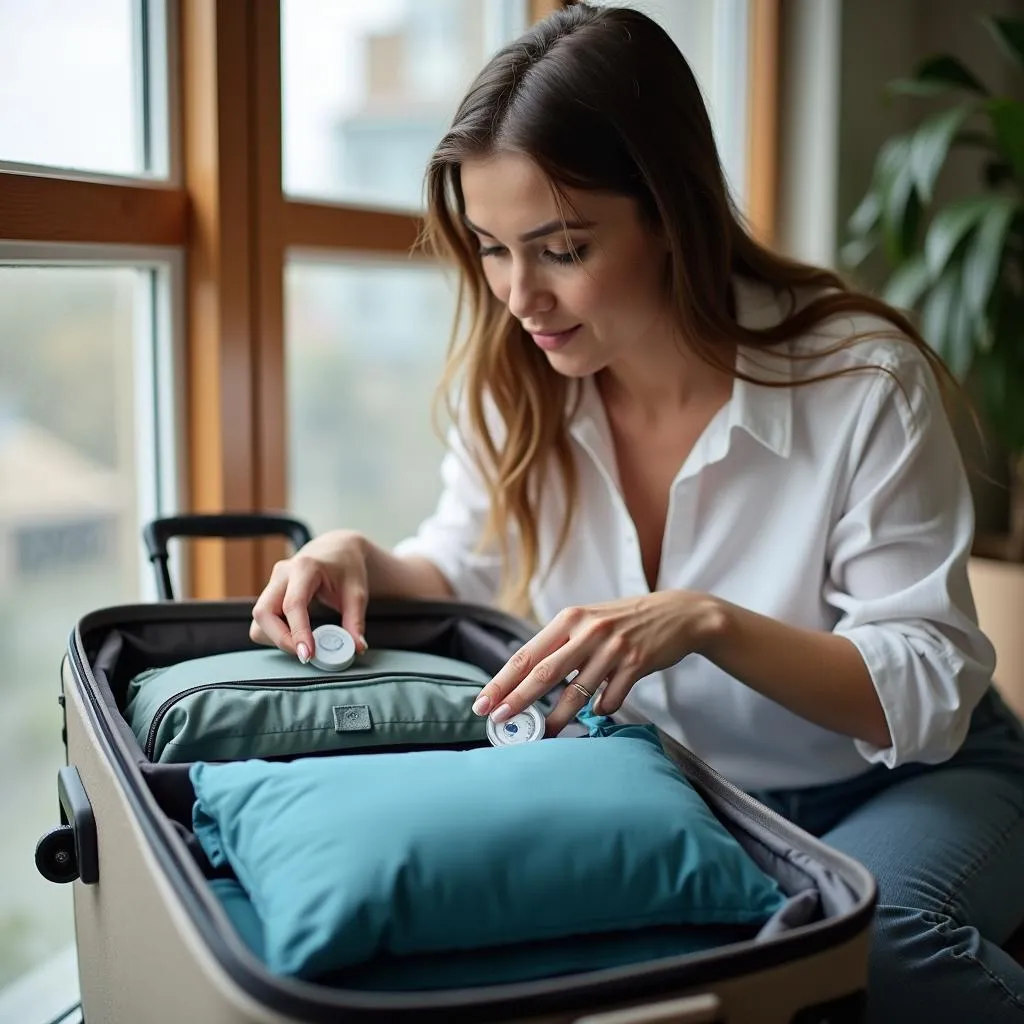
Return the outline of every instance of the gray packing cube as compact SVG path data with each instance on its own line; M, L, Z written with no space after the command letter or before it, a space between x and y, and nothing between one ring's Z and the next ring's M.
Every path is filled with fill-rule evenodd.
M687 750L663 737L666 749L718 818L792 900L790 908L753 936L697 952L658 957L536 980L460 988L399 991L366 990L370 978L324 983L277 977L251 952L218 898L191 827L193 800L188 763L153 762L124 716L131 681L150 669L247 650L252 602L189 602L103 608L83 617L72 633L62 671L67 763L57 778L63 826L46 836L36 862L48 879L72 883L76 945L84 1019L108 1024L173 1024L187 1019L212 1024L452 1024L481 1021L557 1024L631 1024L659 1020L771 1024L852 1024L863 1020L870 934L876 898L875 881L863 866L799 829L732 785ZM491 609L451 602L370 601L365 634L372 650L426 654L467 664L491 677L535 631L534 626ZM314 614L313 626L337 618ZM543 842L545 822L537 822L537 842ZM388 743L369 750L400 750Z
M159 762L211 761L274 757L376 747L437 746L485 741L485 720L472 713L472 702L491 676L471 663L424 652L372 648L341 672L327 672L282 651L262 648L184 660L171 665L143 670L129 682L124 716L148 760Z

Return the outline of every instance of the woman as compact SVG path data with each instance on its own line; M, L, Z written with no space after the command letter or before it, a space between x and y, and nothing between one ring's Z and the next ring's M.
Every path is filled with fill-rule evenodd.
M971 496L942 401L950 376L903 315L851 290L834 273L785 260L754 243L731 207L699 90L681 54L658 26L637 12L577 5L552 16L494 57L472 86L428 167L428 239L459 267L468 331L451 353L444 394L459 380L440 505L415 535L390 553L352 531L329 532L277 567L254 609L252 636L308 659L313 645L306 608L315 596L336 608L361 645L367 595L499 601L546 624L482 691L473 708L501 722L577 671L548 720L556 734L594 694L598 711L651 719L743 788L872 869L881 887L869 998L872 1021L1024 1020L1024 971L999 948L1024 917L1024 737L990 687L994 651L978 628L966 573L973 532Z

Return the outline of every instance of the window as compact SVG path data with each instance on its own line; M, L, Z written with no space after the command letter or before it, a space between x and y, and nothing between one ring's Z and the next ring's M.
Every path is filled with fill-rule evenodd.
M284 186L287 193L414 210L420 207L423 174L432 148L444 133L457 102L489 55L527 27L527 4L522 0L379 0L371 4L356 0L282 0L282 74Z
M432 403L454 317L454 288L435 267L410 264L406 254L416 231L413 223L395 248L387 244L384 214L368 213L367 234L378 224L376 238L344 259L340 237L332 248L328 233L320 229L315 240L326 261L309 262L300 237L287 271L285 345L287 449L287 506L318 531L344 526L369 532L377 542L390 545L412 531L437 502L443 443L432 428ZM373 4L328 0L281 0L283 179L285 192L383 208L419 210L422 184L429 154L446 129L457 102L489 55L526 28L531 11L524 0L386 0ZM356 220L342 211L334 219L341 231Z
M291 509L310 523L317 532L342 526L369 532L378 543L391 545L412 531L432 509L438 497L442 441L431 428L433 390L440 377L454 310L454 291L443 274L429 265L354 262L346 264L293 263L288 268L286 325L289 492Z
M162 0L48 0L44 3L25 3L21 0L0 0L0 124L0 161L126 175L167 172L166 147L160 128L166 120L166 84L157 47L150 50L152 22L165 16Z
M5 1005L5 991L22 975L41 968L73 943L70 890L44 881L35 870L32 854L37 839L56 824L56 772L64 760L58 704L59 667L70 630L79 617L98 607L134 601L153 592L142 584L138 542L140 518L155 509L159 480L154 368L164 361L156 347L160 305L168 300L169 270L157 267L43 265L37 262L5 263L0 248L0 481L0 648L3 652L3 714L0 718L0 870L0 1009Z

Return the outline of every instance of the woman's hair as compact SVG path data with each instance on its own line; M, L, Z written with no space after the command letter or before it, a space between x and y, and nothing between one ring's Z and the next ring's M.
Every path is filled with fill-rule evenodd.
M502 151L528 155L548 177L561 206L569 205L565 189L598 190L633 197L646 221L660 228L670 244L668 286L680 333L700 358L732 376L767 386L790 386L851 372L857 368L771 385L738 371L729 355L738 344L766 350L839 313L869 313L883 318L924 353L945 391L956 385L946 368L905 317L877 299L851 290L836 273L790 260L766 249L751 237L730 200L701 91L683 55L660 26L636 10L575 4L554 13L495 55L474 81L430 160L426 176L427 216L423 241L431 251L459 268L459 311L439 395L462 430L489 491L490 509L483 543L499 544L505 568L502 602L514 610L526 611L530 582L539 569L537 504L546 474L556 466L564 488L566 511L555 556L568 535L578 487L567 429L578 393L577 383L555 372L520 324L487 288L476 241L462 222L461 162ZM735 275L790 293L792 314L770 329L750 330L738 325L730 285ZM796 288L820 294L800 309L795 300ZM836 348L858 341L847 337Z

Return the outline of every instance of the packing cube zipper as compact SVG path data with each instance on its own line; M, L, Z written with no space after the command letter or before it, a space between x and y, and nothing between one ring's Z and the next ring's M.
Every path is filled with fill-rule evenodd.
M243 757L285 756L385 746L460 744L486 742L485 720L472 713L472 700L491 676L470 663L436 655L396 650L369 651L343 672L326 673L283 652L269 649L235 652L189 660L139 673L130 684L124 714L146 757L152 761L228 760Z

